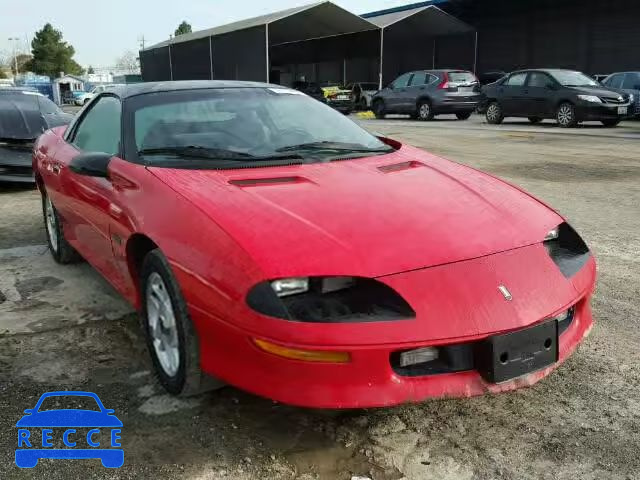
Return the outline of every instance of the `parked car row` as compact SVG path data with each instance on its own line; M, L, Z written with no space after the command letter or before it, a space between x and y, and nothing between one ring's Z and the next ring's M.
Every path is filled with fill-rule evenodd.
M409 114L413 119L430 120L440 114L455 114L461 120L467 120L475 110L485 114L488 124L501 124L506 117L518 117L527 118L534 124L546 119L555 119L561 127L573 127L584 121L599 121L607 127L614 127L627 117L640 116L640 73L634 72L616 73L605 78L601 83L580 72L560 69L530 69L508 73L496 71L484 74L481 81L471 72L460 70L424 70L405 73L393 81L390 85L373 95L370 104L376 118L384 118L388 114Z

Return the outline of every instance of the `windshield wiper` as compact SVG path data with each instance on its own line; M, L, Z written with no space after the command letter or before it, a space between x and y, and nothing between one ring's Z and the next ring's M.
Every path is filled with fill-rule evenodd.
M344 142L322 141L312 142L286 146L276 149L277 152L282 152L304 150L327 150L345 152L388 153L393 150L391 147L385 148L368 148L358 144L353 144Z
M283 155L274 155L258 156L247 153L234 150L199 146L182 146L178 147L169 147L149 148L138 151L138 154L143 156L148 155L171 155L186 158L221 160L248 161L275 160L288 159L302 159L300 155L291 154Z

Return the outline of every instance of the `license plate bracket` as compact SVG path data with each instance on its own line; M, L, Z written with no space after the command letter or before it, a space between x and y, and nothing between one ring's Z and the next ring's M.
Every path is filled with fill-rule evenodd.
M625 106L622 106L618 107L618 114L622 115L626 115L628 111L628 108Z
M553 320L529 328L505 334L492 336L481 342L476 346L475 359L476 368L485 380L492 383L501 383L542 369L557 362L559 357L558 348L558 328L557 321Z

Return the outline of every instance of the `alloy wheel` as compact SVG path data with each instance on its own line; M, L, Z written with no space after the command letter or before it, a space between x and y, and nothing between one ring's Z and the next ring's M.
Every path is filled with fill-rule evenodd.
M424 103L420 106L419 110L419 114L420 118L424 120L429 118L431 112L431 108L429 104L428 103Z
M51 201L47 195L45 202L45 219L47 234L49 238L50 244L52 249L56 252L58 251L59 242L58 239L58 229L57 220L54 208Z
M492 104L488 107L486 115L490 121L496 121L499 119L500 113L499 108L496 104Z
M147 318L149 332L158 362L166 374L171 377L175 376L178 371L180 365L179 338L175 315L171 299L163 279L157 272L152 272L148 278L146 292Z
M573 122L574 118L574 114L573 109L570 105L565 104L560 107L558 111L557 118L559 124L563 126L569 125Z

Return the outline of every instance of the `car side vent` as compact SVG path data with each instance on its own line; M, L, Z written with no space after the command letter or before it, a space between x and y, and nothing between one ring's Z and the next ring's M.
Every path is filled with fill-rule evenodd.
M240 179L230 180L229 184L241 187L264 186L272 185L287 184L307 183L310 181L305 178L297 176L291 176L287 177L258 178L244 179Z
M426 166L423 163L415 161L410 161L406 162L399 163L386 165L377 167L379 171L386 174L391 173L407 170L422 167Z

